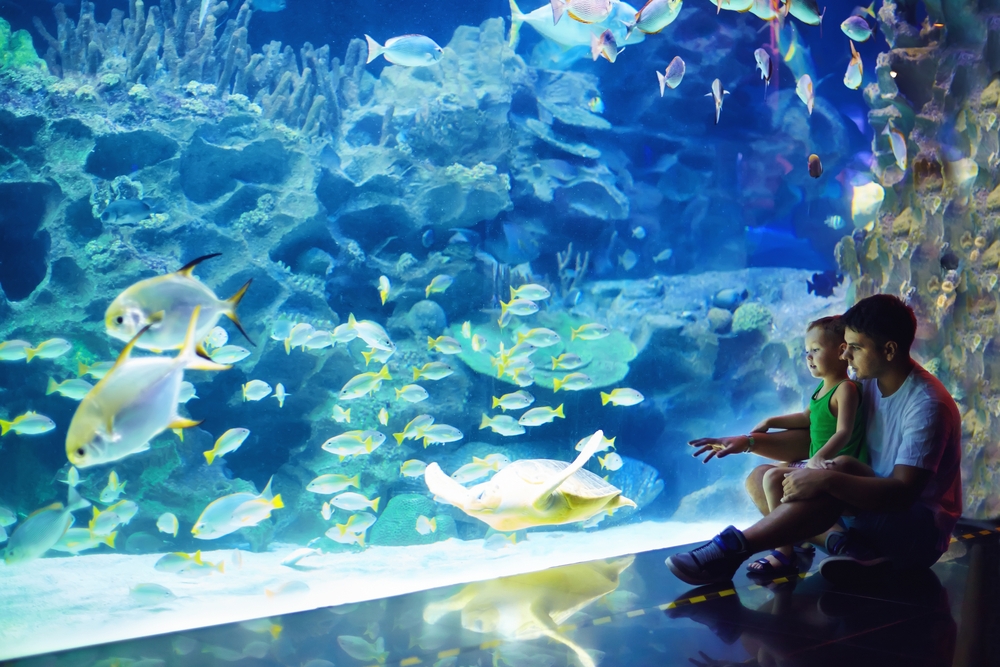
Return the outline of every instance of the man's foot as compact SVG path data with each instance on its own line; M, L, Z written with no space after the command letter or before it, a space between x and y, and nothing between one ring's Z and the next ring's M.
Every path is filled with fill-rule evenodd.
M689 552L677 554L666 559L666 565L674 575L686 583L697 586L730 581L742 563L751 556L742 533L733 526L729 526L709 542Z
M892 569L890 559L879 554L861 541L856 532L850 531L846 533L832 533L828 536L826 546L830 556L821 562L819 570L822 576L833 584L844 586L875 581L883 578Z

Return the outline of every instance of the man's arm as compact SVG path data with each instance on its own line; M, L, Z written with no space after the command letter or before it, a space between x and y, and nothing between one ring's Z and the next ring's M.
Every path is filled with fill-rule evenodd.
M782 502L810 499L825 493L855 509L874 512L893 512L906 510L919 498L932 474L930 470L904 465L895 465L892 476L887 478L866 477L828 470L795 470L786 474L783 485L784 495Z

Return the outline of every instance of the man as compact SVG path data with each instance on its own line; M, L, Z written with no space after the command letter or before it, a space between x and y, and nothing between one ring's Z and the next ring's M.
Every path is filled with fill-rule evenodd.
M931 566L948 548L951 533L962 511L960 467L961 424L957 406L941 382L911 359L909 352L917 327L913 310L893 295L875 295L859 302L844 314L846 350L843 355L862 384L870 467L851 457L838 456L827 470L801 469L785 474L783 503L743 533L731 526L699 548L667 558L667 567L679 578L694 586L728 581L751 554L807 539L823 545L831 556L821 563L820 572L831 581L846 582L884 571L886 567L923 568ZM726 438L707 438L690 442L709 458L750 451L779 460L790 460L787 455L801 450L809 435L804 429Z

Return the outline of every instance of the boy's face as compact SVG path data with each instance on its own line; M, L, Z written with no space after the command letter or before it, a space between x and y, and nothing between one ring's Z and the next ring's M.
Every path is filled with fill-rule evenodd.
M884 350L880 350L874 341L869 337L847 327L845 333L846 349L841 357L847 361L850 368L854 369L857 380L878 378L884 371L888 361Z
M836 344L834 335L817 327L808 331L805 337L806 360L809 371L815 377L825 377L833 373L844 373L844 363L840 357L844 344Z

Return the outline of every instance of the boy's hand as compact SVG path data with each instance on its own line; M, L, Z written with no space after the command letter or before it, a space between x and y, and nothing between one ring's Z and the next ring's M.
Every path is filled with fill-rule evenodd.
M751 433L767 433L769 429L768 420L766 419L750 430Z
M707 452L709 454L704 458L703 463L707 463L712 458L722 458L732 454L744 453L749 445L749 439L745 436L737 436L733 437L711 438L702 438L691 441L688 444L699 449L691 456L697 457Z
M817 454L809 459L806 463L805 468L808 469L822 469L824 470L832 467L832 462Z

